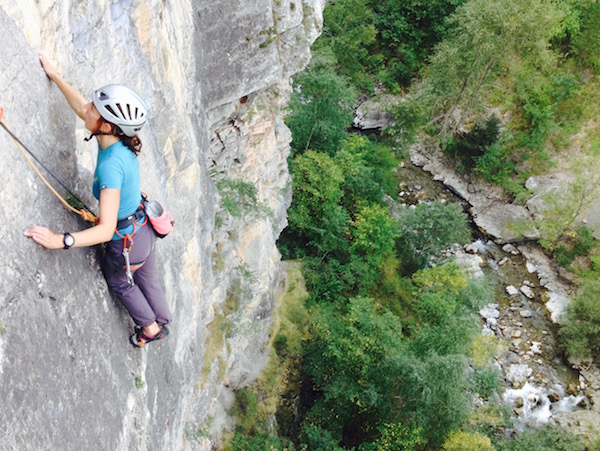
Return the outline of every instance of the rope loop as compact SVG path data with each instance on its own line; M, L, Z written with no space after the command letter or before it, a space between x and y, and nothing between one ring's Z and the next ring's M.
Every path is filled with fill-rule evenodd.
M27 153L31 154L54 178L56 178L17 138L9 129L2 119L4 108L0 105L0 124L9 134L22 154L39 177L55 196L71 211L79 215L85 220L95 225L100 221L91 211L82 209L78 210L70 205L51 185L34 164L33 162ZM68 189L66 190L76 198ZM59 183L66 189L63 184L59 181Z

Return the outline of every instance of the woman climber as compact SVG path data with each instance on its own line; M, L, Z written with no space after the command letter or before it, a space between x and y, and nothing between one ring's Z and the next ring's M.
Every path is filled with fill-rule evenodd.
M142 145L137 133L146 122L148 108L144 101L133 91L123 85L108 85L93 92L91 102L87 100L58 74L45 56L40 55L40 62L48 78L56 84L73 110L84 122L91 135L86 141L95 136L98 142L98 154L93 186L93 194L99 202L99 222L92 228L72 233L57 234L42 226L34 226L25 231L24 235L47 249L66 249L106 243L105 254L102 264L102 271L110 288L115 292L135 322L135 332L130 338L132 345L139 347L168 336L167 325L172 318L165 295L157 276L154 245L157 238L140 206L142 200L138 158Z

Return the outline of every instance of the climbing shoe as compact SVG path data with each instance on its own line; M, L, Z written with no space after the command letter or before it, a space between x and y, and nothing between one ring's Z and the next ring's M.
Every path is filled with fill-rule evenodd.
M133 346L138 347L143 347L150 342L157 341L164 338L169 335L169 331L166 326L162 326L160 331L154 336L150 337L146 335L142 327L135 325L135 333L130 337L130 341Z

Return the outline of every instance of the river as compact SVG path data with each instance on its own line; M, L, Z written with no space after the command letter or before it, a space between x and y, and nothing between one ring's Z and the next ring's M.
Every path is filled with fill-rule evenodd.
M598 392L591 389L598 381L588 380L568 363L557 339L558 327L547 305L555 295L548 271L543 271L532 262L532 254L544 259L542 250L530 243L526 245L496 244L492 238L486 235L472 222L474 241L458 251L457 258L475 267L495 288L495 302L480 310L482 334L496 337L498 344L494 364L500 368L503 376L502 387L499 399L510 408L514 431L520 431L549 423L555 423L569 426L575 422L583 430L589 422L591 427L597 427L599 418L597 408L592 407ZM432 175L406 161L399 172L399 195L406 205L430 201L456 202L462 205L465 211L469 213L469 204L440 182L434 180Z

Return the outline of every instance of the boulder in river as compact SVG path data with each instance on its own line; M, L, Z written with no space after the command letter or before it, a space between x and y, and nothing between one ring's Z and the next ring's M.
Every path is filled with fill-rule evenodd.
M533 372L532 368L525 364L512 364L508 369L505 379L515 387L520 387L525 383L527 379Z

